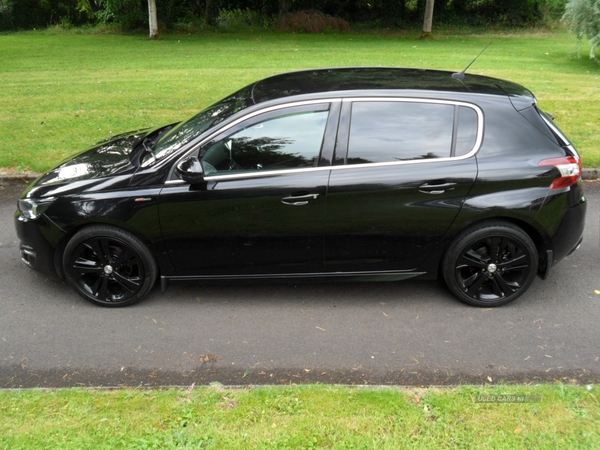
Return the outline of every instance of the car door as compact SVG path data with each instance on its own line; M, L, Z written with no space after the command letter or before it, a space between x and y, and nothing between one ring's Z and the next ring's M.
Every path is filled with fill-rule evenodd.
M339 141L336 148L335 165L330 176L325 229L325 250L327 270L333 272L376 271L399 271L416 269L426 258L442 238L461 208L477 174L476 153L482 138L483 116L478 107L466 104L428 100L394 99L358 99L344 104Z
M323 235L325 198L339 112L339 103L319 103L278 109L254 116L219 134L196 150L205 174L204 182L193 185L174 179L167 183L161 193L159 213L165 244L177 275L190 277L233 276L253 276L318 272L324 272Z

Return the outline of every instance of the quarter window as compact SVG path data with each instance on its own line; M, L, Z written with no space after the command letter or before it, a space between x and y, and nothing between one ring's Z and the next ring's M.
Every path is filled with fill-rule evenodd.
M462 156L470 152L474 148L477 138L478 120L477 113L472 108L461 106L457 110L458 117L455 150L453 156Z
M309 111L275 117L261 122L255 123L209 146L202 156L202 162L205 175L219 175L266 170L281 170L317 166L328 116L328 111Z

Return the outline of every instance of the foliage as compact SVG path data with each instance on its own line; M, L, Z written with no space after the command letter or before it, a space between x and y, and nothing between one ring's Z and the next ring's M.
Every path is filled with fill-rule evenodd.
M330 31L350 31L350 26L348 22L341 18L328 15L318 11L300 11L288 14L280 26L283 30L287 31L307 33L322 33Z
M144 27L148 20L147 3L142 0L97 0L99 7L97 14L97 18L104 23L115 22L127 29L132 29Z
M539 0L539 7L542 13L543 14L550 19L560 19L563 15L565 11L566 4L568 0Z
M591 45L590 54L590 58L598 61L596 54L596 50L600 45L600 0L569 0L566 6L566 11L563 18L570 26L570 30L576 33L580 41L585 35L590 41Z
M40 28L61 23L65 24L82 25L94 20L94 15L89 0L0 0L0 30L5 29L23 29Z
M229 28L247 27L245 26L254 27L270 28L274 23L273 19L266 15L262 14L258 11L248 8L241 10L240 8L231 10L223 9L219 10L218 25Z
M164 28L180 23L198 23L199 19L211 26L223 25L238 26L240 21L247 25L250 21L252 26L271 26L275 21L271 18L278 17L278 25L282 24L288 14L296 14L291 20L303 29L322 28L317 22L322 22L324 17L342 19L347 22L374 27L404 28L408 25L418 27L422 22L426 0L280 0L276 1L260 0L159 0L157 4L159 22ZM148 0L0 0L0 29L28 29L68 23L76 25L103 23L117 24L125 29L148 28ZM522 26L539 23L545 14L555 16L562 15L565 0L436 0L433 24ZM324 16L318 17L305 11L316 11Z

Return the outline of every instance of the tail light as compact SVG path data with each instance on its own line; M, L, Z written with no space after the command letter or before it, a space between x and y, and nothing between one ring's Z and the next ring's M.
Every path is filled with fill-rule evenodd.
M542 160L538 165L543 167L548 166L552 166L558 169L561 176L553 181L549 189L553 190L562 189L574 185L581 179L582 169L582 162L581 158L571 156L567 157L557 158Z

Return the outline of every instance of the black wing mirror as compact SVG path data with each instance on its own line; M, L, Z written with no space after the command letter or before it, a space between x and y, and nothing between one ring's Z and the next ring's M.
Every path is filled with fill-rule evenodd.
M192 184L196 184L204 182L204 173L202 165L198 158L194 156L189 157L185 158L178 163L176 167L176 171L183 181Z

